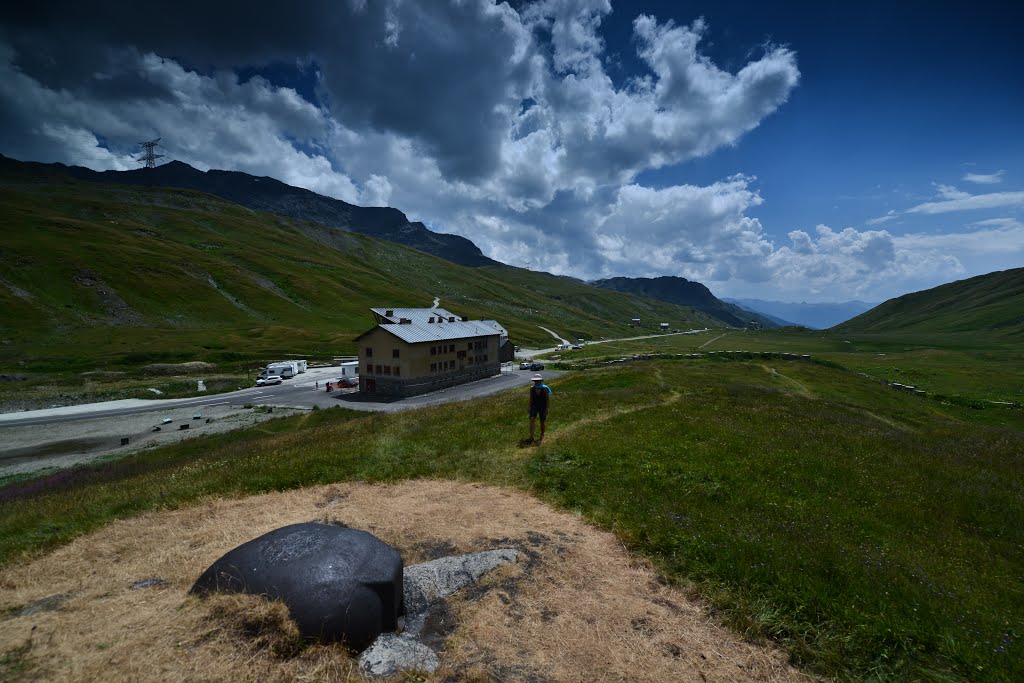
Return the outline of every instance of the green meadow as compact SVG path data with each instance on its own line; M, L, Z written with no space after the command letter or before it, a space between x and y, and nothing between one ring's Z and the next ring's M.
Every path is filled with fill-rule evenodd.
M667 335L646 339L590 344L579 350L545 354L545 358L556 356L569 366L590 367L639 354L677 354L733 352L809 354L816 361L835 365L878 381L910 385L928 393L929 400L961 407L959 414L964 419L985 421L1024 429L1024 411L1019 410L1024 401L1024 347L1019 341L991 336L986 332L953 334L921 333L859 334L790 329L786 330L714 330L695 335Z
M1024 596L1020 589L1024 575L1024 431L964 418L966 407L897 392L837 364L777 359L701 359L633 361L571 373L551 383L555 392L547 439L537 449L516 447L525 434L524 397L519 390L475 401L395 414L369 414L333 409L270 422L246 431L194 440L127 459L0 488L0 563L10 563L54 547L114 519L153 509L180 507L209 496L237 496L343 480L394 481L419 478L449 478L517 487L615 532L628 548L653 560L667 579L703 595L727 624L754 640L776 640L804 670L848 680L1024 681Z

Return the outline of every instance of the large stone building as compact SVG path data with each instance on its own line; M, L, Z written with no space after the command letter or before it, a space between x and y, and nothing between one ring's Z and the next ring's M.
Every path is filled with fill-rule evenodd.
M396 396L413 396L500 373L500 350L504 329L494 321L467 320L441 308L372 308L378 325L357 337L361 393ZM507 346L507 332L503 344Z

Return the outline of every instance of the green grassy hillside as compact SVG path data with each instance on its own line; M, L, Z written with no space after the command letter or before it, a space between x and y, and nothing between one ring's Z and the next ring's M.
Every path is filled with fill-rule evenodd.
M13 563L119 518L217 496L236 496L348 480L383 482L423 478L448 478L518 487L613 531L629 549L649 557L670 580L687 585L711 602L726 622L752 639L774 638L804 670L846 681L1024 681L1022 648L1024 551L1023 432L961 420L967 409L893 391L851 372L809 361L710 358L640 362L578 372L552 381L555 392L545 440L539 448L516 448L527 429L521 389L473 401L393 414L327 410L265 424L250 430L192 440L117 463L97 464L0 489L0 565Z
M468 268L393 243L254 211L193 191L113 186L76 182L28 181L0 178L0 202L5 220L0 230L0 344L18 365L0 371L68 373L136 366L144 363L194 360L227 363L298 354L318 359L355 352L354 337L372 325L369 306L428 306L436 295L447 308L464 315L497 319L508 328L516 344L551 345L554 340L537 326L544 325L568 337L624 336L636 332L627 326L632 315L689 326L716 325L716 321L692 309L597 289L575 280L506 267Z
M833 328L840 332L865 333L948 333L987 331L1002 337L1024 338L1024 267L980 276L905 295L885 302L871 310Z

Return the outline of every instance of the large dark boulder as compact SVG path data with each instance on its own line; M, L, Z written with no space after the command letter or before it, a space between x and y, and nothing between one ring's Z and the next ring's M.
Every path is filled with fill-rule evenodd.
M216 561L202 574L191 589L192 594L203 596L213 593L247 593L284 601L304 638L326 641L340 640L356 652L363 650L381 633L396 630L398 617L403 613L403 565L399 552L368 532L326 524L304 523L280 528L239 546Z

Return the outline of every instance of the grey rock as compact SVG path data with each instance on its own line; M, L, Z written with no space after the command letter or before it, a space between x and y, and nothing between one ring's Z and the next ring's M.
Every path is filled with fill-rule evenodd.
M30 616L39 613L49 611L55 611L61 609L64 603L72 597L73 593L68 592L53 595L42 598L29 603L14 611L14 616Z
M462 588L478 581L483 574L499 566L515 562L519 553L512 549L499 549L476 553L446 557L404 568L404 599L406 614L402 635L384 633L359 657L359 667L368 675L382 677L393 676L405 670L433 673L439 665L437 654L424 641L430 642L439 648L454 624L441 622L450 621L451 616L442 600Z
M405 570L404 583L404 598L406 613L411 621L416 614L425 611L431 603L449 596L465 586L475 583L485 573L501 565L515 562L519 553L513 549L498 549L489 551L446 557L409 567Z
M432 674L439 666L439 660L436 654L428 647L407 636L387 633L382 635L367 649L361 654L358 661L360 669L367 674L380 677L393 676L403 671L413 670Z
M128 588L133 589L141 589L166 585L168 581L158 578L150 578L135 582Z

